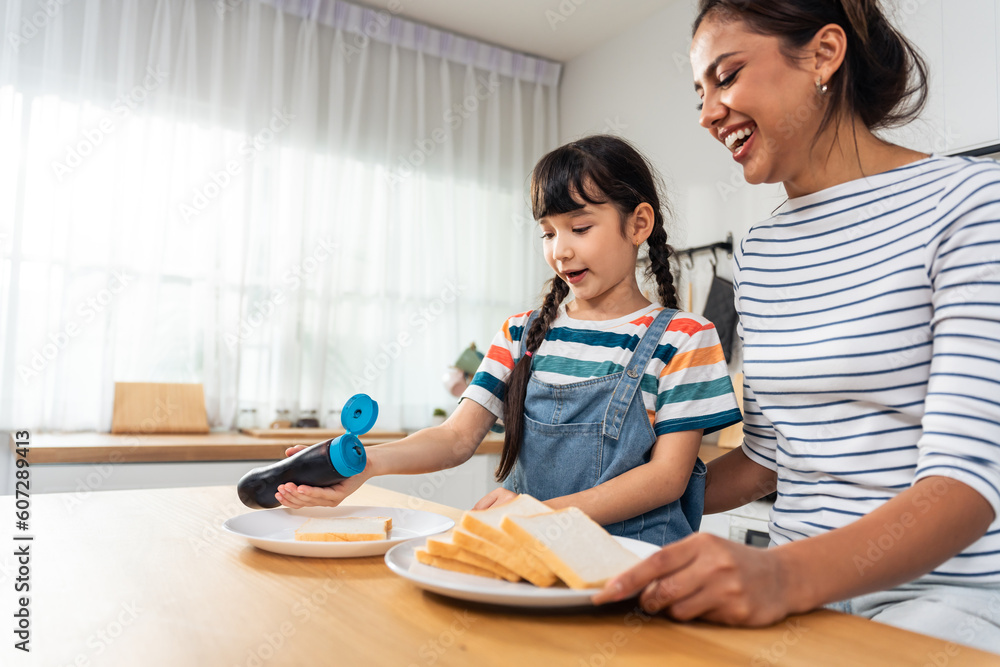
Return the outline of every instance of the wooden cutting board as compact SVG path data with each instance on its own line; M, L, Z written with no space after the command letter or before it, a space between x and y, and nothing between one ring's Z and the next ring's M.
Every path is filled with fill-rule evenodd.
M137 383L116 382L111 433L119 434L188 433L209 433L203 388L202 384Z

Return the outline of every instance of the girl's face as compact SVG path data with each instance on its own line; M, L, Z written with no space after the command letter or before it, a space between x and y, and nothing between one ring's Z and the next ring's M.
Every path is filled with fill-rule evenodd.
M569 285L580 308L595 306L620 297L631 296L635 277L636 246L622 235L620 213L612 203L596 204L586 203L585 207L571 212L546 216L539 220L543 241L545 259L556 274Z
M791 61L781 52L778 38L749 32L739 20L722 20L709 16L700 26L693 40L690 53L696 91L701 98L700 124L730 152L735 160L743 166L745 180L752 184L781 182L791 186L810 171L810 155L824 110L823 100L816 91L816 73L808 59L798 62Z

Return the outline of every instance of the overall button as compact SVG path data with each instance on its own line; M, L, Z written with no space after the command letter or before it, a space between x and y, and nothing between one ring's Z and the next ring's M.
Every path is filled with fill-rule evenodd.
M633 367L634 368L629 368L627 371L627 375L632 378L636 378L640 375L639 374L638 370Z

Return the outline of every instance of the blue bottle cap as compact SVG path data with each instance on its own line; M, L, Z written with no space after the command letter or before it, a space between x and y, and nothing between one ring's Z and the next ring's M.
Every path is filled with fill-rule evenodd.
M356 394L347 401L341 413L341 421L348 434L360 435L369 431L376 422L378 414L378 404L368 394Z
M367 459L365 449L358 438L351 434L345 434L335 439L329 446L329 454L331 462L338 473L345 477L356 475L364 470Z

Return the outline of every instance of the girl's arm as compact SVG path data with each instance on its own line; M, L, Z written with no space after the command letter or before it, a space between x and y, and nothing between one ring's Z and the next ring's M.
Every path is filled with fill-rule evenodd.
M625 520L674 501L682 495L687 485L694 467L702 437L703 430L692 430L665 434L658 437L652 449L650 461L601 484L586 490L546 501L546 505L558 509L574 506L584 511L595 521L603 525Z
M460 465L472 456L496 420L495 416L473 400L462 400L449 418L441 425L420 430L400 440L385 444L366 447L367 463L364 471L331 487L316 487L287 483L279 486L276 496L282 505L295 508L310 506L336 506L369 479L377 475L396 474L416 474L436 471ZM290 448L285 454L293 454L301 448Z
M699 617L726 624L758 626L769 625L793 613L807 612L824 604L891 587L917 578L960 552L983 535L995 517L991 506L981 494L963 483L945 477L927 477L853 523L821 535L766 550L745 546L706 534L697 534L665 547L639 565L610 581L594 601L599 603L622 599L641 591L640 602L647 612L665 610L680 621Z
M705 504L704 513L709 514L728 511L744 505L771 493L776 489L777 472L760 465L748 458L740 446L709 463L706 481Z
M416 474L432 472L462 464L471 457L496 421L496 417L485 408L472 400L462 400L449 418L441 425L420 430L400 440L367 448L368 462L365 473L371 469L370 476L390 474Z

